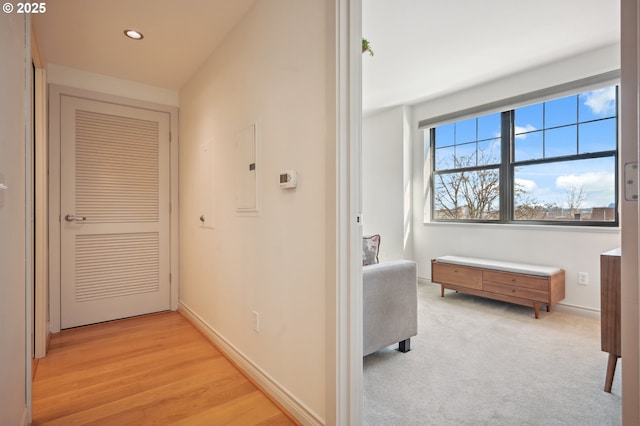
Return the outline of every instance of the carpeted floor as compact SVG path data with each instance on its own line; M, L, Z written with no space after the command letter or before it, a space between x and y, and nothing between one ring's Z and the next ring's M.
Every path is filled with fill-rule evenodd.
M534 319L533 309L447 291L444 300L440 296L440 286L421 283L418 287L418 335L411 339L411 351L405 354L396 351L397 345L386 348L364 358L364 424L372 425L621 425L621 361L617 367L611 395L603 391L608 354L600 351L600 321L554 311L548 313L543 309L538 320Z

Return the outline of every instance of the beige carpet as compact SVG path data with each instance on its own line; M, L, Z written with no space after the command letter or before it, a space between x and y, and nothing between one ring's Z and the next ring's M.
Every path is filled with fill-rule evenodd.
M418 336L411 339L411 352L404 354L397 351L395 346L386 348L364 358L364 424L372 425L621 425L621 362L618 363L611 395L603 390L608 355L600 350L600 321L554 311L548 313L542 309L539 320L534 319L533 309L447 291L444 300L440 296L440 286L420 283L418 290Z

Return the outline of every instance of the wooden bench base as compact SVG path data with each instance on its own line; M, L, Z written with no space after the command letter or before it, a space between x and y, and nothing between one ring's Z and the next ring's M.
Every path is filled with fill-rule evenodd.
M481 267L484 259L470 259L475 266L464 265L432 259L431 281L441 285L441 296L444 297L445 288L464 293L521 305L534 307L535 318L539 318L540 307L546 305L547 311L550 312L551 306L557 303L565 297L564 280L564 270L551 268L547 271L531 265L531 273L527 273L527 265L517 264L511 265L505 262L499 262L498 267L504 269L495 269L495 265L490 261L486 261L487 267ZM548 276L543 274L548 272Z

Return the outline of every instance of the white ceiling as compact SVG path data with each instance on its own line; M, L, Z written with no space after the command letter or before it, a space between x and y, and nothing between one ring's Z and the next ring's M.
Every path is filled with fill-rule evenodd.
M365 113L400 104L412 104L437 97L524 70L533 66L555 61L561 58L619 42L620 36L620 0L367 0L363 0L363 35L372 44L374 56L363 55L363 107Z
M363 55L363 107L366 112L400 104L412 104L495 79L570 55L619 42L619 0L363 0L363 35L370 40L376 56ZM174 90L179 89L198 68L250 8L256 0L49 0L46 14L34 16L34 26L43 61ZM125 38L122 31L133 27L144 33L145 38L139 43Z
M250 8L256 0L49 0L47 4L47 12L41 15L34 15L34 27L39 48L43 61L169 89L179 89L198 68ZM125 38L123 31L130 28L136 29L144 34L144 40L136 41Z

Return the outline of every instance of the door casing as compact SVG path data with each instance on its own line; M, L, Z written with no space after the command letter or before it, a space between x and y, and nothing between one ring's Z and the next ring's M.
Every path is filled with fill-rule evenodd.
M64 95L62 99L61 200L62 215L73 214L87 215L86 221L61 221L61 328L67 328L166 310L170 308L169 260L170 256L169 235L169 154L170 114ZM117 159L113 159L107 152L118 149ZM91 191L78 191L85 185L90 185ZM90 128L92 137L81 136ZM128 187L126 191L122 191L126 176ZM114 205L120 206L117 210L112 210ZM133 131L130 126L139 126ZM111 132L120 132L116 137Z

